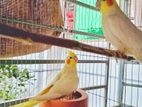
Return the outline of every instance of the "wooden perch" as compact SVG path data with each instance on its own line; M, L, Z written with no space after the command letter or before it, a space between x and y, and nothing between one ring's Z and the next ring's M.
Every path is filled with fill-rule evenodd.
M24 31L25 30L22 30L15 28L2 24L0 24L0 34L2 34L7 37L13 37L18 39L19 37L19 39L28 40L39 43L47 44L63 47L77 50L89 52L95 53L107 56L112 57L120 58L128 60L133 60L134 58L128 56L120 52L112 50L96 47L81 43L77 41L66 39L58 38L47 35L36 34Z

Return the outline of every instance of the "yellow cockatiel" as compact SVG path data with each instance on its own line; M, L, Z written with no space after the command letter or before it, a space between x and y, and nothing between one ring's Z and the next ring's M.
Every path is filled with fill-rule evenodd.
M142 31L139 30L129 19L121 10L118 5L116 1L117 0L97 0L97 7L101 9L100 10L102 14L102 20L104 35L109 42L121 52L126 54L131 55L141 62L142 62Z
M65 64L63 68L47 88L42 91L36 96L32 98L28 101L20 104L15 105L12 107L33 107L35 105L39 104L40 102L54 99L59 98L63 96L68 95L75 91L77 89L79 80L77 73L77 67L76 67L78 59L77 58L76 54L71 51L69 51L68 55L65 61Z

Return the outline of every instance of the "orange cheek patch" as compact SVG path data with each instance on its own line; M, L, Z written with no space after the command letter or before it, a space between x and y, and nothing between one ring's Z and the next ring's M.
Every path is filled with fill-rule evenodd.
M70 64L70 59L68 59L67 62L67 64Z
M106 0L107 4L110 6L114 5L113 4L113 0Z

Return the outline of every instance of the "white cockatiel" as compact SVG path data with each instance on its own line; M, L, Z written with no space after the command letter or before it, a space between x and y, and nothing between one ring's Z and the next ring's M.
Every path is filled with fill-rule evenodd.
M100 10L102 14L102 19L104 35L109 42L121 52L132 56L141 62L142 62L142 31L139 30L130 20L121 10L118 5L116 1L117 0L97 0L97 7L101 9Z
M65 64L63 68L47 88L42 91L36 96L32 98L28 101L20 104L15 105L12 107L31 107L38 104L39 103L43 101L46 101L59 98L70 94L75 91L76 91L76 90L78 86L79 79L77 73L77 62L78 60L76 54L71 51L69 51L68 55L65 61Z

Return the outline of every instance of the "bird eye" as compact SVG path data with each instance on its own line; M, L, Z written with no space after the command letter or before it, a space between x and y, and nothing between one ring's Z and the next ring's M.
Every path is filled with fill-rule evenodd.
M69 58L72 59L72 57Z

